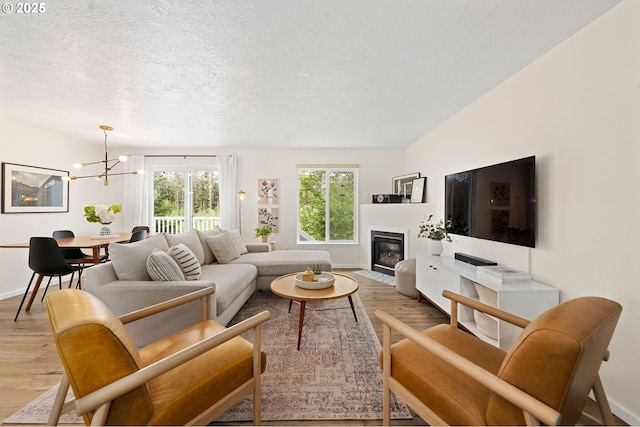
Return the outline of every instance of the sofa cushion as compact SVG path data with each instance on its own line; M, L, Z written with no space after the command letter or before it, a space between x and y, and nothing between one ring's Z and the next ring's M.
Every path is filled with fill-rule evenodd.
M225 232L217 226L211 229L202 231L198 230L197 233L203 248L204 256L204 261L201 265L210 264L216 261L215 256L206 241L206 238L221 234L221 233Z
M218 235L206 238L206 241L216 258L219 264L225 264L231 261L238 258L240 255L236 245L227 231Z
M202 271L201 280L213 281L216 285L216 312L221 313L239 297L247 287L251 286L255 282L257 274L257 270L255 266L248 264L240 264L236 265L226 264L211 264L202 266Z
M247 263L257 266L258 272L258 276L278 276L295 272L301 272L305 270L310 266L314 264L321 264L323 271L331 271L331 260L329 252L320 250L277 250L268 252L249 253L242 255L238 258L231 261L232 264Z
M169 247L165 238L163 235L154 235L144 240L131 243L111 243L109 246L109 255L115 272L119 280L143 280L150 281L151 279L147 271L146 264L147 258L156 248L167 251Z
M152 253L148 257L146 265L148 273L154 281L182 281L186 279L180 267L170 255L159 249L154 249Z
M199 238L197 230L191 230L186 232L175 234L165 234L169 246L175 246L181 243L188 247L195 255L197 259L199 264L203 264L205 261L205 255L204 250Z
M169 248L167 253L174 259L182 271L186 280L198 280L201 275L201 266L196 256L183 242Z
M231 230L226 230L226 233L231 237L237 248L240 255L248 253L248 249L245 243L242 238L238 229L233 229Z

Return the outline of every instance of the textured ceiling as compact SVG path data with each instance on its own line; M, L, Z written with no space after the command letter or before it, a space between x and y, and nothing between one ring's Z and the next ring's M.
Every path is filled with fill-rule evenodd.
M44 3L47 10L39 14L2 13L0 17L0 114L96 144L103 143L99 124L111 125L110 145L153 147L314 147L401 148L410 144L614 6L619 0L374 0L130 1L101 1L60 0Z

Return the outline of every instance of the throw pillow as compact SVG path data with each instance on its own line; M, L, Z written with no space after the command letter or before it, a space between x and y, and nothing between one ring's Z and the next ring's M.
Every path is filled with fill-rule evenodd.
M180 267L170 255L159 249L154 249L147 259L146 268L153 281L182 281L186 279Z
M240 255L248 253L248 249L245 243L242 238L238 229L235 229L231 230L227 230L226 233L228 233L234 242L237 248Z
M186 232L175 234L165 234L167 241L169 246L175 246L181 243L188 247L194 254L201 265L205 262L205 253L203 249L203 246L199 239L197 230L193 229Z
M154 235L144 240L132 243L111 243L109 246L109 255L115 272L119 280L151 280L146 267L146 261L149 255L157 248L166 251L169 247L163 235Z
M167 253L175 260L182 271L186 280L198 280L201 274L201 267L195 255L186 245L179 243L179 244L170 248Z
M206 238L221 234L225 231L217 226L209 230L202 231L198 230L197 232L200 240L203 247L204 255L204 261L201 265L210 264L216 261L215 255L213 253L206 241Z
M207 238L206 241L220 264L225 264L234 259L239 258L240 255L236 245L230 235L226 231L225 233Z

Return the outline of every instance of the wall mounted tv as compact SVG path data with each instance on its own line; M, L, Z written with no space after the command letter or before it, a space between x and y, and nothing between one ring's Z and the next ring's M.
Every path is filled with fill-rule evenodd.
M448 228L450 233L535 248L536 223L535 202L535 156L525 158L445 176L445 217L452 222Z

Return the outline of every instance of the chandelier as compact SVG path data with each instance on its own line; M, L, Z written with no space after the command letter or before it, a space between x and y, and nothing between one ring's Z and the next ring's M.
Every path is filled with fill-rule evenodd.
M97 180L102 180L105 186L109 186L109 176L126 175L131 175L144 174L144 170L133 171L129 172L112 173L111 170L120 163L127 161L127 157L122 155L115 159L109 159L107 144L107 132L113 130L112 126L102 125L98 127L104 131L104 160L97 161L93 162L79 163L74 164L74 167L78 169L91 165L102 164L105 169L98 174L79 176L64 176L62 179L66 181L84 178L93 178Z

